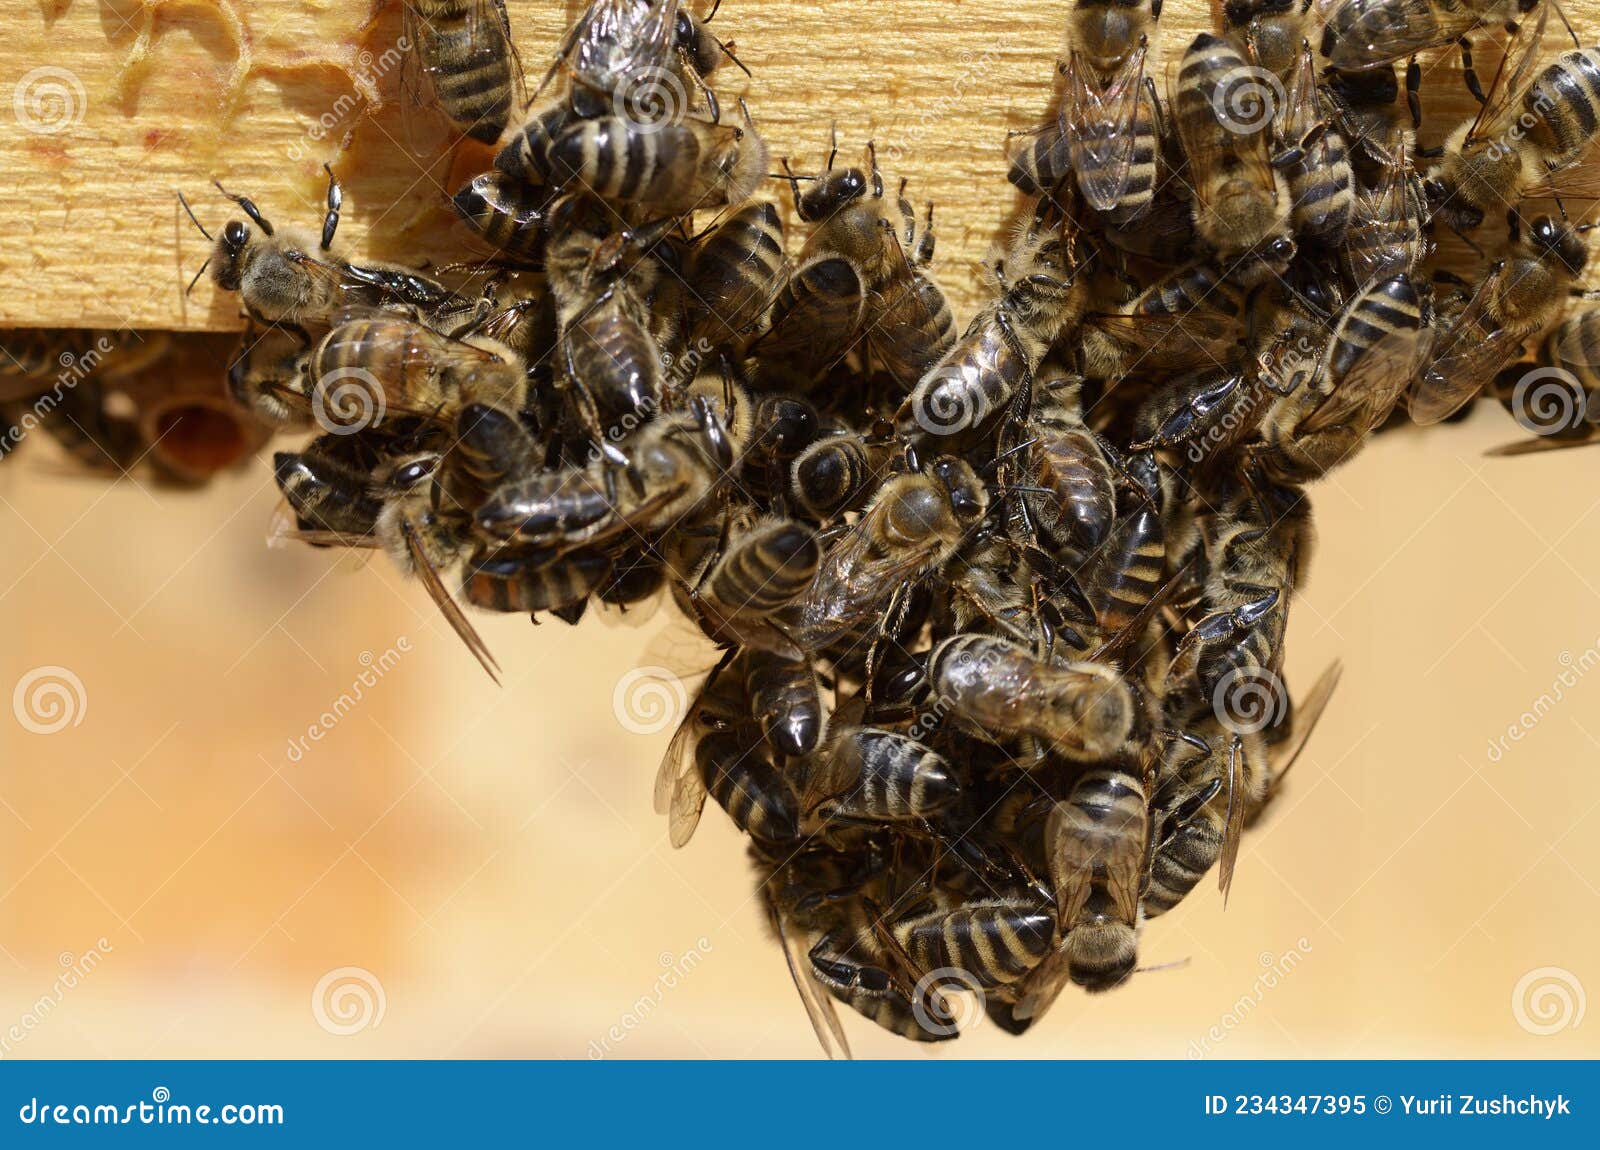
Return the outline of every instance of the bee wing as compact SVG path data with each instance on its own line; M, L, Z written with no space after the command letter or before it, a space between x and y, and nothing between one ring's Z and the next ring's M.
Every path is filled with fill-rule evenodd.
M1232 343L1239 336L1240 326L1238 318L1211 309L1198 307L1182 314L1157 316L1098 313L1085 316L1082 322L1112 338L1128 353L1136 355L1154 354L1161 360L1209 352L1212 347Z
M1193 193L1196 212L1211 212L1211 205L1206 193L1219 182L1205 177L1222 149L1216 141L1218 132L1227 133L1227 127L1213 119L1208 132L1201 128L1203 117L1183 114L1176 78L1182 61L1180 57L1171 62L1169 76L1169 106L1177 111L1171 118L1176 127L1182 150L1191 171L1185 180ZM1271 189L1276 197L1279 180L1271 165L1265 132L1256 132L1248 136L1238 136L1239 148L1229 154L1229 182L1247 180L1257 187ZM1215 107L1209 110L1214 118L1221 114Z
M1012 1012L1016 1021L1035 1022L1044 1016L1070 981L1067 963L1064 950L1058 949L1045 959L1022 983L1020 994Z
M887 598L895 588L905 585L919 574L936 542L924 548L907 549L890 556L878 554L868 531L868 520L863 518L837 546L840 550L834 555L827 556L802 604L802 623L821 627L829 637L844 633L862 623L883 615Z
M1413 177L1404 141L1399 139L1390 159L1382 162L1378 183L1371 189L1357 188L1352 203L1351 233L1367 228L1390 230L1402 228L1407 224L1420 233L1420 211L1415 210L1418 203L1412 184ZM1345 249L1352 279L1359 284L1369 284L1411 271L1415 253L1395 254L1393 248L1361 245L1353 245Z
M806 283L806 294L798 297L781 288L775 301L768 329L756 341L750 352L779 361L795 357L811 360L817 358L817 349L838 346L841 355L861 323L865 306L865 289L859 274L851 264L842 259L829 257L805 263L793 273L791 280Z
M1391 331L1364 354L1333 389L1326 399L1300 421L1299 432L1303 435L1334 427L1359 425L1370 431L1385 419L1406 390L1433 335L1428 329Z
M1228 797L1224 841L1219 862L1219 887L1226 907L1242 839L1249 790L1244 777L1245 766L1243 741L1235 735L1230 741L1227 760L1226 783Z
M1483 387L1505 366L1521 354L1522 340L1494 323L1484 313L1484 303L1494 286L1492 274L1479 289L1467 308L1442 337L1436 338L1433 351L1426 359L1415 380L1408 404L1412 420L1419 425L1431 425L1447 417L1477 396Z
M1600 442L1600 434L1591 428L1582 436L1556 435L1536 435L1527 439L1514 441L1486 450L1485 455L1495 457L1509 457L1564 450L1593 445Z
M786 919L768 891L766 895L770 920L779 937L787 966L809 1020L826 1055L831 1059L852 1059L849 1044L832 999L823 993L810 972L809 952L804 938Z
M1110 211L1118 205L1126 184L1137 139L1136 125L1143 86L1147 48L1142 43L1129 56L1102 92L1093 71L1076 51L1071 60L1068 100L1069 130L1067 136L1068 154L1086 201L1097 210Z
M1294 710L1289 738L1272 750L1272 787L1278 786L1296 762L1316 727L1342 676L1342 662L1336 658L1323 672Z
M500 669L484 641L464 613L421 544L413 527L408 523L403 523L402 532L414 568L428 593L452 628L498 686Z
M1331 18L1334 8L1350 7L1360 14L1328 47L1326 65L1347 70L1360 70L1387 64L1450 42L1459 34L1455 27L1441 27L1433 4L1387 4L1379 0L1334 0L1328 6Z
M1548 18L1549 3L1540 3L1537 17L1532 23L1522 22L1505 48L1490 87L1466 137L1466 141L1474 141L1486 134L1497 133L1509 114L1513 116L1538 63L1539 52Z

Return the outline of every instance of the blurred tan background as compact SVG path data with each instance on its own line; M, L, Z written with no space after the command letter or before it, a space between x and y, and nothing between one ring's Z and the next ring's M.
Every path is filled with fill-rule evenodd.
M713 810L688 850L673 853L650 806L651 780L671 727L641 735L618 719L614 695L632 669L661 662L652 629L479 620L508 676L495 690L421 593L386 567L262 545L276 497L264 464L195 496L64 478L40 442L0 467L0 692L0 846L0 1056L814 1056L817 1048L753 895L740 841ZM1068 998L1026 1039L1010 1039L985 1023L925 1056L1600 1056L1600 1024L1582 1024L1586 988L1600 988L1600 559L1594 453L1486 461L1481 450L1513 436L1511 420L1486 408L1469 425L1386 436L1314 494L1323 542L1291 626L1290 679L1304 686L1335 655L1346 660L1345 682L1278 805L1247 842L1226 914L1211 882L1145 933L1146 962L1189 961L1098 999ZM0 323L43 322L47 303L75 322L231 325L232 302L180 294L203 254L170 196L218 174L302 222L320 214L320 161L307 135L351 85L306 44L300 21L360 4L42 0L0 45L2 93L39 66L41 37L82 62L81 116L65 134L0 132ZM828 113L856 143L870 130L941 208L941 276L959 293L1005 207L1001 128L1028 126L1042 109L1064 3L828 1L824 18L784 0L728 0L720 20L758 76L753 107L776 146L819 164ZM358 145L347 223L352 243L404 220L387 188L420 186L376 136ZM233 121L191 92L226 93L238 47L225 15L264 16ZM573 6L512 1L513 19L536 61ZM160 70L185 77L182 93L128 83L126 56L147 33ZM924 1057L845 1011L857 1054ZM1179 44L1205 11L1169 5L1166 35ZM149 118L185 114L207 121L188 133L151 135ZM121 234L151 259L134 275L114 255ZM327 724L321 717L365 675L364 700ZM332 132L378 130L343 111ZM1506 728L1537 708L1530 731L1511 743ZM95 193L110 172L121 194Z
M647 628L480 618L508 677L497 691L440 622L420 588L402 584L385 565L262 545L275 502L264 465L196 497L62 478L39 445L0 470L0 699L39 667L65 668L54 711L38 678L0 719L0 1052L7 1056L813 1056L815 1043L751 892L742 845L713 808L692 845L674 853L650 807L651 776L670 732L634 734L613 710L618 682L664 649ZM1578 994L1600 986L1600 650L1600 500L1590 451L1512 461L1480 456L1516 430L1503 412L1485 407L1465 426L1386 435L1314 495L1322 542L1291 627L1290 678L1304 685L1335 654L1346 660L1346 679L1279 804L1247 842L1227 912L1209 882L1143 936L1146 962L1191 959L1094 1000L1071 996L1029 1037L1012 1040L984 1022L930 1056L1596 1056L1600 1027L1580 1020ZM365 698L292 762L290 748L366 671ZM844 1012L858 1055L924 1056ZM1537 708L1531 732L1511 743L1505 728ZM635 729L653 716L623 709Z

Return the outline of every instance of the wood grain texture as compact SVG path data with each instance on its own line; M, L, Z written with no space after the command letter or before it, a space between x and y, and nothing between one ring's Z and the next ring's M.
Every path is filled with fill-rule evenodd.
M183 188L209 227L237 213L209 186L212 178L255 199L271 218L305 224L321 220L324 160L332 162L347 186L341 245L345 256L451 263L479 252L449 212L448 195L489 154L481 150L441 153L405 114L396 44L403 32L401 8L345 0L29 0L0 43L0 115L15 119L0 134L6 209L0 217L0 325L83 326L224 330L241 326L237 302L204 281L187 298L183 291L209 249L181 212L173 193ZM1067 0L836 0L726 0L714 26L753 71L748 102L775 156L791 155L798 169L821 166L833 121L850 156L872 137L887 168L910 179L912 199L938 203L938 273L963 321L984 298L978 266L1017 200L1005 179L1004 134L1037 123L1049 104ZM539 75L562 30L582 8L575 0L506 0L527 71ZM1428 63L1426 143L1441 137L1462 116L1467 100L1451 53ZM1174 0L1163 13L1159 45L1177 52L1213 18L1205 0ZM1498 52L1480 48L1480 67L1489 75ZM1580 28L1586 0L1568 6Z

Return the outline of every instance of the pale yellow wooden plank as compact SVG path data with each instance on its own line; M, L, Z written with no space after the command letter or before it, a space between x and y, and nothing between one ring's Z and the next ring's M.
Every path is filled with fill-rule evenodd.
M473 254L470 238L449 217L450 160L420 161L405 147L394 45L403 32L398 4L389 4L370 25L366 3L320 0L39 0L11 22L0 44L0 115L15 119L0 135L6 209L0 216L0 325L101 325L222 330L238 326L237 304L203 282L187 300L182 288L204 260L207 246L179 211L172 193L182 187L208 225L221 224L232 209L208 184L213 177L256 199L271 218L308 224L320 220L323 160L335 162L349 197L342 238L348 256L450 262ZM852 156L871 135L887 167L910 178L913 199L937 201L941 250L937 271L964 319L982 299L981 261L1016 199L1004 179L1003 133L1035 124L1049 99L1066 0L826 0L726 0L715 26L754 71L748 101L776 156L790 154L800 168L821 165L832 120ZM580 4L508 0L514 30L530 73L537 75ZM1453 60L1431 66L1426 98L1433 139L1464 113L1466 99ZM1168 3L1159 43L1178 50L1212 17L1205 3ZM1568 6L1580 29L1588 0ZM364 92L387 102L376 112Z

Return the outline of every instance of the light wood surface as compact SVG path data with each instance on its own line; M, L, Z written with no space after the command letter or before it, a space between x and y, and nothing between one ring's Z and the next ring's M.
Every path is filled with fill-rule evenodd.
M345 255L449 263L477 251L448 213L447 196L487 153L442 154L404 110L394 46L403 31L400 7L319 0L36 0L0 40L0 113L18 120L0 135L6 209L0 216L0 325L119 326L217 330L240 326L237 302L202 282L187 299L183 288L207 255L207 244L180 212L173 193L183 188L209 226L237 213L210 186L211 178L254 198L273 219L303 223L320 221L325 159L345 180L348 204L341 235ZM1050 102L1066 0L834 0L727 0L713 25L751 68L749 104L776 157L789 154L800 169L822 165L832 121L852 156L872 137L886 166L910 178L912 198L937 202L940 250L936 269L963 320L983 298L977 267L1016 200L1005 179L1004 134L1037 123ZM562 30L581 8L574 0L506 0L515 35L530 74L540 75ZM1459 120L1467 99L1452 59L1431 62L1427 85L1430 142ZM1157 46L1178 52L1212 18L1206 2L1168 3ZM730 69L721 86L747 83ZM1157 53L1156 76L1165 81L1164 55Z

